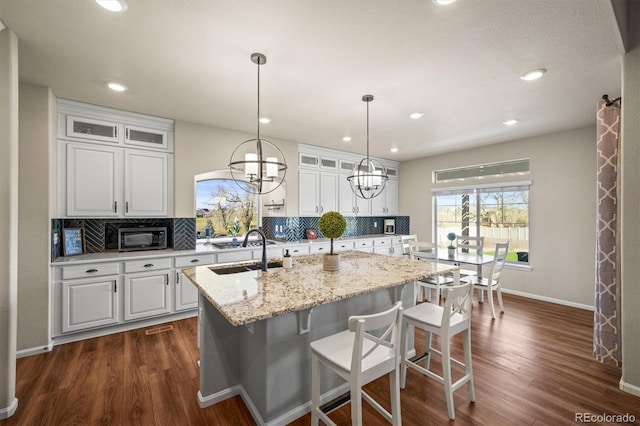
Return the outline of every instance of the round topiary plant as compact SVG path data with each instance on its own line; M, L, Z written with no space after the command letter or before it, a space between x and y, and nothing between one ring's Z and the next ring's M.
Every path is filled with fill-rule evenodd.
M330 211L322 215L318 223L318 228L324 237L331 239L331 249L330 254L333 254L333 240L342 236L346 229L347 223L345 217L337 211Z

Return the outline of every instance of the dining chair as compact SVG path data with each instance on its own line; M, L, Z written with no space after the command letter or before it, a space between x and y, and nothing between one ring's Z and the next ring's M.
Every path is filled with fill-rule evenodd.
M477 236L456 235L456 248L457 252L469 253L473 254L482 255L484 246L484 236ZM477 270L467 269L461 269L460 274L464 276L472 276L478 274Z
M450 284L453 282L453 278L449 276L444 276L439 275L428 278L414 281L414 286L415 302L424 300L424 290L428 291L427 301L432 301L432 293L435 293L435 297L436 303L439 303L440 297L440 286ZM412 241L410 244L410 258L417 260L432 262L438 262L437 250L438 250L436 243Z
M475 394L472 365L470 323L473 292L473 287L469 282L462 283L458 282L453 286L447 286L441 290L445 301L444 307L431 303L422 303L403 311L401 346L401 388L405 388L406 382L407 368L410 367L427 376L443 384L449 419L455 419L455 411L452 393L467 383L470 400L475 402ZM407 333L411 330L410 325L425 331L425 353L411 359L407 359ZM451 357L451 337L463 332L464 363ZM442 377L430 370L432 355L441 357L442 364ZM452 364L464 370L464 376L452 383ZM434 334L440 336L440 352L432 347L432 338ZM420 361L424 361L424 366L420 365Z
M491 312L492 318L495 318L495 310L493 298L493 292L496 291L501 312L504 312L504 308L501 289L501 276L503 268L505 264L509 246L509 242L504 243L497 243L495 249L494 259L491 265L491 270L488 277L468 276L463 278L463 280L469 282L480 292L486 290Z
M336 425L320 407L320 368L322 364L328 367L341 377L349 382L350 388L351 416L353 425L362 425L362 398L366 401L388 421L394 425L401 425L399 375L400 353L400 330L402 314L402 302L397 302L393 307L383 312L369 315L351 316L348 321L349 329L327 337L311 342L312 362L312 398L311 425L318 425L320 418L327 424ZM364 385L390 372L391 414L362 389Z

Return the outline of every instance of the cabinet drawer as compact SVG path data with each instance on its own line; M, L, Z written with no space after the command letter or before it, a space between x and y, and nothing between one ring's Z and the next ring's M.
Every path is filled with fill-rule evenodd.
M308 255L309 253L309 246L308 244L306 245L300 245L285 247L285 249L288 249L292 257L293 256Z
M182 257L177 257L175 260L175 267L180 268L212 264L216 263L216 259L214 254L207 254L205 255L188 256Z
M337 251L342 251L353 250L354 248L354 242L352 241L334 241L334 250Z
M124 272L129 273L158 270L163 269L169 269L173 266L171 264L172 258L157 258L155 259L150 259L135 261L129 261L125 262L124 267Z
M378 248L383 247L387 247L391 246L391 238L375 238L374 240L373 238L374 247Z
M62 280L81 278L84 278L119 274L119 263L101 263L97 264L78 265L62 267Z
M372 248L373 246L373 240L371 239L367 239L369 240L359 240L355 242L355 249Z
M318 253L326 253L330 252L330 243L315 243L310 245L310 252L311 254Z

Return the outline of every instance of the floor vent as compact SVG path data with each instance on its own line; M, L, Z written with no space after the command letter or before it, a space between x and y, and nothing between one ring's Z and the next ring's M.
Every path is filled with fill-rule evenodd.
M145 333L147 336L160 333L171 331L174 329L173 325L165 325L163 326L162 326L146 330Z

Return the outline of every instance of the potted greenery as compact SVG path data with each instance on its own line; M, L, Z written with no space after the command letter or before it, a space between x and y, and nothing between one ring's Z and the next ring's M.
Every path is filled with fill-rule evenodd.
M449 256L453 256L455 253L455 247L453 243L453 242L456 238L456 234L452 232L451 232L447 234L447 239L449 240L449 244L447 248L448 250L448 254Z
M232 236L232 244L235 245L239 245L237 237L239 235L240 231L240 224L238 218L236 217L231 228L227 230L228 235Z
M340 268L340 254L334 253L333 244L334 239L341 237L346 229L346 220L344 216L338 212L330 211L322 215L318 223L318 228L319 230L325 238L330 238L331 242L330 249L330 253L323 255L323 271L338 271Z

